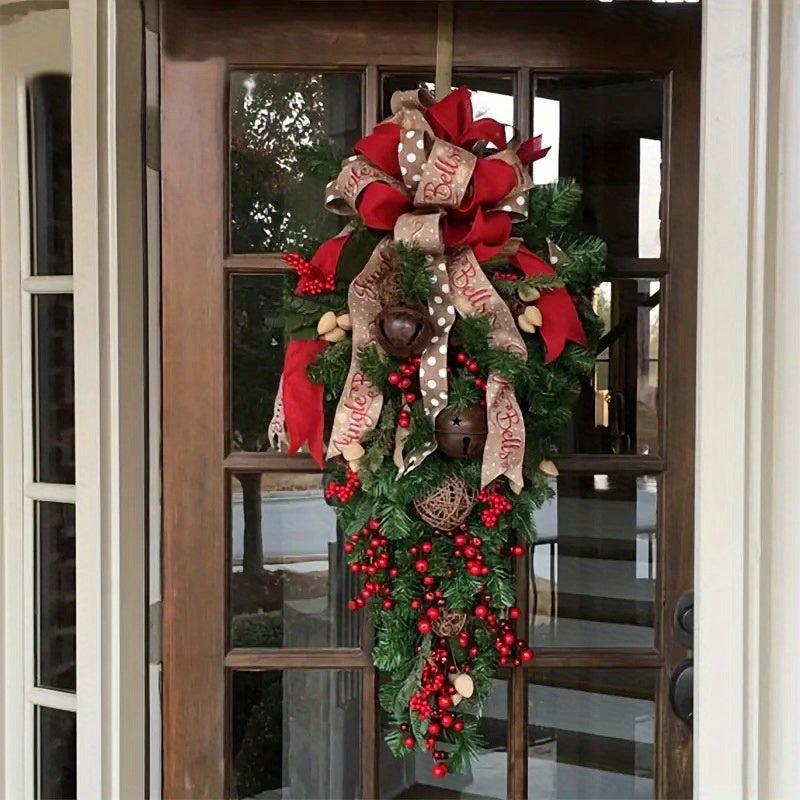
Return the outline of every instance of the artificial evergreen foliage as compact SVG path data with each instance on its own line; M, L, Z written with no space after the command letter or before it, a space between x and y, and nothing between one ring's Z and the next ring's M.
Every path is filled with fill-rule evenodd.
M481 373L496 372L511 382L524 415L526 438L524 486L515 496L503 477L492 490L511 502L511 510L496 517L485 514L489 501L478 500L467 522L469 536L478 538L488 574L473 576L455 556L452 536L430 528L414 511L414 501L427 496L448 475L456 474L480 497L481 459L457 460L435 452L400 479L393 455L399 409L404 405L403 393L389 378L402 367L401 360L384 355L372 344L357 354L359 367L384 394L384 405L377 425L362 444L365 450L358 473L359 489L348 502L337 504L338 521L351 565L362 561L372 545L364 532L377 519L397 574L392 580L390 603L375 594L365 602L375 628L374 662L381 671L380 702L388 720L386 739L394 755L406 755L410 737L421 748L430 747L429 724L410 708L432 651L443 644L431 633L418 632L419 611L411 606L428 591L422 575L432 576L448 607L468 612L463 648L453 636L447 642L454 664L468 663L475 693L458 704L457 713L463 727L442 729L436 747L445 748L448 771L464 771L481 748L476 722L501 660L495 637L475 614L478 603L502 618L515 604L515 557L507 542L534 543L536 536L532 515L551 495L550 480L538 466L556 454L556 439L568 421L583 380L593 367L601 326L591 302L604 268L606 249L601 239L578 231L573 223L582 192L573 180L563 178L552 184L536 186L529 193L529 217L514 230L531 250L548 260L548 241L555 242L568 256L567 262L556 267L557 275L514 279L514 268L500 258L483 265L497 292L511 304L522 285L543 290L564 286L574 300L589 341L588 349L570 342L555 361L546 364L544 344L538 334L524 334L528 359L493 347L491 325L478 315L456 320L450 342L480 366ZM305 336L325 311L346 309L346 282L360 271L381 236L361 226L355 230L341 257L337 292L310 297L285 296L289 336ZM352 353L348 338L327 348L309 370L310 379L325 386L326 409L332 410L343 389ZM430 266L423 253L398 244L401 297L426 304L431 285ZM467 370L454 369L449 376L449 407L462 410L478 404L482 395ZM405 451L409 453L432 438L432 427L419 402L410 405ZM335 175L329 152L306 163ZM331 466L333 481L345 480L343 463ZM419 569L419 556L424 551L425 570ZM369 580L384 580L383 571Z

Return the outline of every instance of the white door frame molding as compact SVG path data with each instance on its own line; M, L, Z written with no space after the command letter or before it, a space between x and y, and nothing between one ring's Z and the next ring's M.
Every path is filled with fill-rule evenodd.
M800 316L800 276L795 257L800 248L800 153L800 8L794 0L704 0L699 269L696 489L696 547L695 796L705 798L796 798L800 790L800 766L795 747L800 735L800 691L797 684L800 659L800 603L798 599L800 494L796 487L796 466L800 458L800 417L796 409L800 388Z
M799 494L792 479L800 454L800 430L794 398L800 397L799 335L795 311L800 305L800 280L793 256L800 251L796 221L800 216L800 161L794 144L800 136L800 11L793 0L703 0L703 94L702 99L696 482L696 581L695 796L705 798L796 797L800 783L800 766L792 747L800 738L800 694L796 688L800 658L800 606L796 583L800 571ZM99 686L88 697L83 742L96 744L96 772L85 777L83 798L144 796L145 699L144 424L145 385L142 287L141 142L140 26L133 26L135 0L71 0L70 9L73 62L73 144L75 148L75 290L85 298L76 310L76 354L86 344L76 378L79 392L99 386L94 419L84 419L81 435L97 449L80 465L78 503L86 509L77 527L94 531L101 546L89 557L97 571L95 619L102 634L81 658L78 674L97 676Z

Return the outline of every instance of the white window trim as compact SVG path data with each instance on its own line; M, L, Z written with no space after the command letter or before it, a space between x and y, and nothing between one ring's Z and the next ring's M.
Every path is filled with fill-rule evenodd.
M32 797L34 788L34 704L71 711L77 710L77 694L34 687L33 554L35 501L76 502L76 487L33 482L31 296L39 292L72 292L72 276L54 278L30 277L26 85L29 78L44 72L70 73L69 18L67 10L52 10L15 19L0 30L0 182L0 274L2 321L2 442L3 496L2 500L3 628L3 754L0 785L5 797Z
M138 2L103 3L83 0L53 11L53 0L44 0L39 11L36 3L20 3L21 15L0 12L0 266L2 270L2 527L2 727L0 731L0 797L33 797L33 702L77 712L77 792L82 799L145 796L145 718L146 714L145 623L145 468L142 237L140 118L139 104L141 43ZM27 200L19 187L26 143L24 89L26 77L47 71L72 73L73 216L74 276L29 276L26 268ZM30 394L30 364L22 334L30 328L30 293L74 293L76 468L75 488L31 482L30 408L25 416L22 399ZM32 579L33 501L73 502L76 507L77 692L73 695L32 687L32 592L24 583ZM115 42L116 13L126 16L125 37ZM118 212L126 222L119 233L116 222ZM118 88L126 102L116 104ZM70 52L80 54L70 65Z

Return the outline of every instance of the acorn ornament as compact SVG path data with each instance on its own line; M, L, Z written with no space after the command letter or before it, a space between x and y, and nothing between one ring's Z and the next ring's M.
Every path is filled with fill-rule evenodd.
M480 456L486 443L488 429L486 411L479 404L465 409L446 408L436 417L435 426L436 441L440 452L448 456L459 459L475 458Z
M334 343L343 339L352 326L349 314L345 313L337 316L334 311L327 311L319 320L317 326L317 332L320 337L326 341Z
M387 354L404 359L422 354L429 343L433 333L433 328L426 308L419 304L398 304L385 307L375 319L375 334L378 342Z
M541 327L543 319L541 312L535 305L529 305L525 307L524 312L517 317L517 322L521 330L528 333L535 333L537 328Z
M466 699L470 698L474 692L474 682L470 675L465 673L454 673L448 676L450 682L453 686L457 694Z

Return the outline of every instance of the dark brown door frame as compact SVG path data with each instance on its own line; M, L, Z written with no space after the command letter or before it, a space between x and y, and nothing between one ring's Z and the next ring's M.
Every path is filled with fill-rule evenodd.
M430 68L435 50L435 3L286 3L265 5L241 0L231 3L162 0L162 209L164 580L163 746L165 797L220 798L226 793L226 669L233 667L339 666L362 669L365 697L374 697L375 676L365 651L227 651L226 614L225 474L232 469L258 471L277 467L273 456L228 454L225 441L224 308L226 272L276 269L274 256L228 256L224 245L227 69L236 65L355 67L365 70L366 128L378 120L378 66ZM668 709L667 689L670 671L686 654L663 624L681 591L692 586L695 334L699 83L699 10L646 4L496 3L457 3L454 66L490 69L518 66L523 134L530 118L530 72L647 72L667 77L667 161L664 174L665 258L646 263L638 259L613 259L611 276L661 276L666 289L661 312L669 335L662 349L662 419L668 434L661 458L614 457L614 470L661 472L657 646L653 651L539 651L534 667L660 668L657 708L656 790L659 797L691 796L691 747L687 731ZM511 679L509 703L523 716L509 737L509 795L525 796L526 677L519 670ZM374 703L364 705L362 789L366 797L377 796L377 724ZM604 472L609 458L573 456L560 461L561 472ZM528 564L519 587L526 604ZM304 62L310 52L316 64Z

